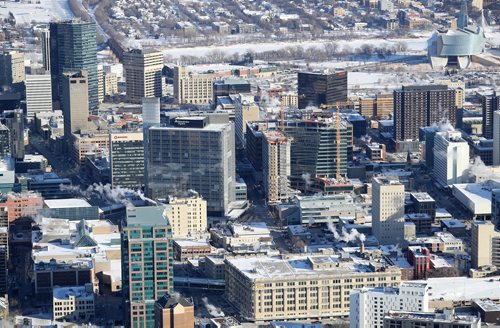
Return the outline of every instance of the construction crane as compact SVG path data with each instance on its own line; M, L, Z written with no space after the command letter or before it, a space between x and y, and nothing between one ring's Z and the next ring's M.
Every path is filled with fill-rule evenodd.
M335 121L336 119L336 173L336 177L337 181L340 181L341 177L340 151L341 149L340 145L341 141L341 122L340 107L346 107L354 105L352 101L343 101L341 102L336 102L329 104L321 104L320 107L322 109L332 108L332 107L336 108Z

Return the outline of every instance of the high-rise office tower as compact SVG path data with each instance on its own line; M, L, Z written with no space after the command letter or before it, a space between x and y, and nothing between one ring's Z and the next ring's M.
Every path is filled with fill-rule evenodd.
M17 110L4 111L4 123L9 130L10 134L10 147L11 155L14 159L19 160L23 160L25 155L24 138L24 115L22 109L15 109Z
M418 140L419 132L419 128L446 121L455 126L456 118L455 91L444 85L430 85L428 86L403 86L401 90L394 90L394 137L396 141L413 140Z
M145 190L145 194L149 195L150 193L148 189L147 179L148 175L149 167L148 168L149 163L147 158L148 154L146 151L149 144L149 128L154 127L160 127L160 99L152 97L153 98L143 98L142 101L143 130L144 154L144 176Z
M70 140L72 134L88 127L89 108L88 107L88 76L86 70L74 73L64 73L61 80L62 94L62 108L64 120L64 133L66 140Z
M8 211L7 207L0 207L0 296L2 297L8 293L8 261L9 255L8 230L9 226L8 217Z
M493 114L493 156L492 161L494 166L496 166L500 165L500 111L495 111Z
M471 264L472 268L477 269L483 266L500 265L500 232L495 230L495 225L487 221L474 221L471 226L471 235L472 239L471 244Z
M104 78L103 65L98 65L97 69L98 85L98 99L99 103L102 103L104 100Z
M493 112L500 110L500 96L497 95L496 91L487 93L479 94L480 99L481 99L483 118L482 124L483 136L488 139L493 139Z
M123 58L123 64L125 72L126 86L126 93L128 101L135 103L140 103L142 98L157 97L162 97L162 70L164 66L163 63L163 54L157 50L149 49L142 50L140 49L134 49L124 53Z
M9 157L11 156L11 152L10 143L11 143L10 138L10 132L7 126L3 124L0 123L0 159L2 159L5 157Z
M111 183L111 185L129 188L135 190L141 189L144 184L144 145L143 132L134 132L130 133L110 133L110 148Z
M1 87L5 86L14 87L24 82L25 77L24 54L16 51L8 51L0 54L0 85Z
M78 20L58 22L50 23L50 59L51 73L53 80L53 95L57 100L61 100L62 94L62 88L61 83L65 72L76 72L82 70L87 71L88 77L88 107L91 109L98 108L99 103L98 98L97 54L96 37L96 27L94 22L86 22Z
M148 206L146 207L133 207L127 208L126 219L123 223L123 230L121 239L122 245L122 287L125 305L127 327L154 327L155 315L155 302L167 293L173 293L173 257L171 253L171 229L167 219L163 214L164 206Z
M404 242L404 215L405 193L405 187L396 178L386 177L373 177L372 182L372 228L374 236L376 237L380 244L395 244Z
M483 111L483 136L487 139L493 139L493 113L498 110L500 110L500 96L497 95L496 91L491 92L479 94L479 98L481 99L481 104Z
M293 138L291 146L291 180L292 186L300 188L309 183L305 178L306 176L313 181L316 177L327 178L336 178L338 175L344 177L347 172L347 163L350 151L352 154L352 125L342 119L337 125L336 117L332 119L300 120L295 120L285 121L284 125L284 129L287 134ZM336 142L339 137L340 143ZM336 130L338 126L341 130Z
M46 71L51 71L50 58L50 30L46 29L45 29L41 31L41 36L42 54L43 66Z
M51 76L48 74L44 75L26 75L26 99L27 117L30 118L34 117L36 113L44 112L48 112L52 111L52 99Z
M289 177L291 174L291 166L290 162L291 156L291 143L293 139L287 136L280 130L269 130L263 132L262 158L263 160L263 184L266 195L267 201L271 203L276 203L287 200L290 196L290 182Z
M447 132L439 132L435 134L434 141L434 174L437 182L443 186L446 186L458 183L464 183L468 182L468 170L470 165L469 156L469 145L462 137L460 132L456 131L451 131Z
M425 163L427 167L432 170L434 166L434 141L436 133L439 132L438 126L431 126L427 127L421 127L419 130L419 141L425 141Z
M171 196L181 196L191 190L198 192L207 202L208 214L222 216L229 212L229 205L235 198L235 158L234 131L233 124L228 122L227 115L222 120L216 115L209 116L177 118L173 126L149 128L149 141L145 150L147 166L146 188L148 197L155 199Z
M309 106L318 106L330 104L337 102L343 102L347 101L347 91L348 87L347 76L347 71L332 73L323 73L301 72L298 73L298 105L299 109L303 109Z

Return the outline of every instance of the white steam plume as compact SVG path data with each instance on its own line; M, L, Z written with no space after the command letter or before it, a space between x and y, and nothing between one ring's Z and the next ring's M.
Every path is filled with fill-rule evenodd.
M225 315L223 311L219 308L208 302L208 298L207 297L203 297L202 300L208 312L214 317L224 317Z

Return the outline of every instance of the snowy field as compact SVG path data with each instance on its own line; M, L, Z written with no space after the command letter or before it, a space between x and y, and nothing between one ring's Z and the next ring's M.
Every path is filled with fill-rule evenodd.
M343 40L313 41L281 42L250 43L222 46L196 47L183 48L181 47L164 49L164 54L172 56L174 58L179 58L186 55L191 56L203 56L215 50L223 52L228 55L238 53L242 54L249 50L256 52L272 51L282 49L287 47L300 46L304 48L322 48L326 42L335 42L340 48L349 47L352 49L360 48L363 44L370 44L377 47L384 46L394 46L399 42L405 42L409 52L416 53L425 52L427 48L427 41L432 32L429 33L414 39L392 39L378 38L358 39L349 41Z
M39 23L46 23L55 20L64 20L73 18L74 16L71 11L68 4L68 0L38 0L35 2L41 2L35 4L7 1L0 1L0 19L8 18L9 12L13 14L16 20L16 24L20 25L25 24L29 24L33 21Z

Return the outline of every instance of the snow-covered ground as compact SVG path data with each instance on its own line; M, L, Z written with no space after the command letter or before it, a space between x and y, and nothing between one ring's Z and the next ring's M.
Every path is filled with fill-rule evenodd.
M257 52L261 52L279 50L287 47L300 46L305 49L313 47L318 48L322 48L325 43L334 42L341 48L348 47L352 49L360 48L363 44L368 44L379 47L382 46L394 46L399 42L405 42L408 48L408 51L416 53L426 51L427 47L427 41L431 34L430 31L427 35L413 39L388 39L380 38L358 39L349 41L343 40L315 41L279 42L248 43L222 46L196 47L181 48L181 47L164 49L164 53L173 57L178 58L184 55L189 56L204 56L214 50L221 51L228 55L238 53L242 54L250 50Z
M69 7L68 0L38 0L31 3L25 3L9 1L0 1L0 19L7 18L11 11L16 20L16 24L20 25L23 24L29 24L33 21L39 23L46 23L55 20L64 20L73 18L74 16Z
M349 89L352 93L360 89L378 89L381 91L385 90L385 91L389 92L395 89L399 88L403 85L420 83L420 79L416 77L411 75L407 75L399 73L383 73L361 72L349 72L348 77L348 83Z

